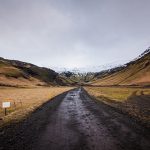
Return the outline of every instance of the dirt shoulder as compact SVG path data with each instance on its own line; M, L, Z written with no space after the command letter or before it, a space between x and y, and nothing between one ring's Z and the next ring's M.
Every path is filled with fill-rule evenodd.
M91 97L96 99L118 110L123 113L128 115L128 116L133 118L134 120L138 122L144 126L148 128L150 128L150 109L149 111L150 105L150 89L148 88L133 88L121 87L123 88L115 87L85 87L85 89Z

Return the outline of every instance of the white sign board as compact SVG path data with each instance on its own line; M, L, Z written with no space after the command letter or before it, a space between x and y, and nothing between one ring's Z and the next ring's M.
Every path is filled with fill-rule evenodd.
M2 108L9 108L11 103L9 102L2 102Z

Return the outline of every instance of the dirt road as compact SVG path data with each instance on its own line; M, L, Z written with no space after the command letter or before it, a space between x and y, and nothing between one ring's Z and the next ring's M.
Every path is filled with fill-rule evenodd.
M100 102L93 100L88 96L84 90L78 89L68 92L61 100L61 102L54 106L57 107L51 111L44 111L44 107L36 113L31 116L31 118L35 118L34 115L38 115L38 119L30 119L24 123L20 124L21 131L14 136L19 136L13 139L10 147L7 147L7 149L18 149L23 150L27 149L38 150L143 150L150 150L150 142L148 130L144 130L142 126L139 125L127 116L122 114L118 111ZM37 123L42 120L43 120L39 127L36 126L38 132L34 132L33 124ZM20 135L24 140L20 142L16 141ZM46 113L47 117L43 117L40 114L44 112ZM27 128L26 134L21 134L20 132L25 130ZM6 143L4 144L8 146L11 143ZM53 103L59 100L55 99ZM50 106L53 104L46 104ZM19 144L13 144L14 142ZM1 149L5 149L3 146ZM26 123L30 121L31 123ZM25 126L24 124L29 124ZM28 140L26 139L28 135Z

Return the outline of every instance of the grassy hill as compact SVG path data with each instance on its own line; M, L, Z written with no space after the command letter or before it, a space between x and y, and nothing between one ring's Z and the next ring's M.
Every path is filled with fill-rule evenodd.
M63 78L59 76L59 74L52 70L47 68L37 66L32 64L14 60L10 60L2 58L0 58L0 85L3 86L34 86L53 85L65 85L69 84L69 82Z
M123 66L119 67L104 71L100 72L96 74L95 75L95 81L94 81L90 84L100 86L120 85L132 85L149 86L150 84L150 48L148 49L136 59L130 62Z

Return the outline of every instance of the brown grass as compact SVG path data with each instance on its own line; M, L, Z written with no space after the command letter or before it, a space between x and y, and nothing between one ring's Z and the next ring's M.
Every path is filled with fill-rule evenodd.
M47 84L35 78L31 77L28 79L26 79L22 77L15 78L13 77L7 77L4 75L0 75L0 85L11 86L15 86L19 87L17 86L22 87L34 87L38 85L45 85Z
M4 116L4 111L0 106L0 117L3 121L2 120L0 121L1 125L3 125L9 123L13 121L19 121L25 117L30 113L32 112L37 108L41 106L41 105L57 95L58 95L73 88L69 87L41 87L39 88L32 88L28 89L22 88L0 88L0 105L1 107L2 106L2 102L9 101L11 102L11 108L8 109L8 115L6 116Z
M96 97L101 97L99 98L103 97L107 98L111 100L122 102L123 102L129 98L133 93L136 93L136 95L141 95L141 93L145 95L150 95L150 89L148 88L135 88L119 87L85 87L85 88L90 94L91 95L95 96Z
M105 76L105 77L97 79L98 80L93 81L92 85L100 85L104 86L113 85L141 85L150 85L150 55L148 55L135 62L130 64L130 65L119 71Z

